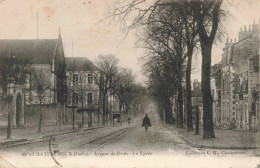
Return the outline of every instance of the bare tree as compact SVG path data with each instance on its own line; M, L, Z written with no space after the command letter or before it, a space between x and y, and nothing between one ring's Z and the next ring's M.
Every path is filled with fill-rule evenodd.
M180 6L178 9L182 11L182 15L181 15L184 22L185 31L184 35L187 49L187 58L186 81L186 104L187 124L187 131L189 131L193 130L192 112L191 87L191 79L192 63L192 59L194 48L195 48L198 41L197 34L198 36L198 31L196 21L194 18L192 9L194 4L194 2L192 1L188 3L187 1L181 1L179 2Z
M119 109L120 115L122 111L122 107L124 103L126 104L128 103L127 100L130 96L129 94L131 86L132 86L134 81L134 77L132 73L129 69L121 69L120 78L118 82L116 83L112 89L113 91L117 96L119 100Z
M183 21L182 14L180 9L181 5L175 4L163 5L165 4L159 6L157 10L154 11L147 25L148 32L143 41L145 41L145 45L144 47L153 52L147 56L150 57L154 57L151 59L160 59L166 62L172 66L172 69L175 69L177 73L176 74L177 95L178 103L177 122L177 126L183 128L183 88L182 84L183 80L184 70L185 61L187 57L187 53L185 37L185 26ZM162 64L163 67L167 64Z
M212 111L212 99L210 89L210 76L211 56L212 46L219 26L220 18L222 11L220 7L223 0L213 0L203 1L197 0L199 1L187 1L188 3L192 3L192 20L195 20L197 27L201 49L202 55L202 84L203 106L204 115L203 120L203 126L204 131L203 138L214 138L213 118ZM117 3L116 7L112 10L111 14L112 18L118 18L117 20L122 23L123 27L124 27L128 30L135 28L138 26L147 25L152 17L153 14L159 6L164 5L170 5L176 3L176 1L169 0L167 1L159 0L155 1L150 5L143 7L145 0L131 0L130 2L128 1L122 5L122 3ZM131 14L135 14L133 22L128 23L125 21ZM184 13L185 18L187 19L187 13ZM185 8L183 8L186 12ZM181 98L181 94L179 98ZM190 64L191 62L187 63Z
M51 90L52 85L48 71L49 72L51 72L51 67L39 66L40 67L35 66L34 68L32 65L31 70L31 74L32 78L31 81L32 83L31 90L33 97L34 100L38 103L39 103L39 114L40 114L39 118L38 131L36 132L40 133L41 132L43 116L42 109L42 105L46 103L48 97L49 97Z
M211 93L210 80L211 57L212 47L218 28L220 20L221 12L221 5L224 0L210 0L208 1L195 1L194 10L194 16L198 25L198 31L201 49L202 55L202 88L203 110L203 138L215 138L213 122L213 112L212 110L213 106L213 102Z
M108 123L107 96L109 90L112 89L119 80L120 78L120 74L118 74L118 61L119 61L115 56L111 55L100 55L98 60L97 60L96 64L98 68L98 72L93 70L93 67L92 69L92 73L94 77L94 79L99 88L99 89L102 94L102 107L103 111L102 120L102 125L105 125L105 121Z
M175 66L171 66L171 64L167 64L167 62L160 62L162 63L155 62L151 63L147 64L146 65L146 72L149 77L149 81L148 86L149 93L156 101L158 105L159 110L159 114L162 120L164 120L168 124L174 124L174 120L171 107L172 103L172 96L177 93L177 89L175 86L176 82L176 78L175 69L171 69Z

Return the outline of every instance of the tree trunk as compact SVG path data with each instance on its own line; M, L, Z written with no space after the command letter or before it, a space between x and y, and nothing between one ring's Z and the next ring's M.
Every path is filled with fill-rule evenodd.
M39 122L38 129L37 133L41 133L42 121L42 116L43 118L42 113L42 108L41 110L42 103L40 99L40 110L39 108L40 112L40 117Z
M60 116L59 114L59 130L61 130L62 116L62 107L60 103L58 106Z
M82 100L82 127L84 127L84 111L83 102L83 98Z
M121 116L122 108L122 102L123 101L119 100L119 112Z
M161 107L163 106L161 102L159 101L157 101L157 108L159 115L161 121L164 121L164 109Z
M206 43L208 44L201 43L202 55L202 89L203 109L203 137L204 139L209 138L215 138L213 122L213 111L212 113L213 102L211 93L210 80L211 59L212 44Z
M174 124L174 121L172 112L172 108L171 104L170 99L166 99L168 100L165 100L165 123L168 124Z
M108 115L109 115L108 102L108 96L106 96L106 113L105 117L106 125L108 125L109 120Z
M177 127L179 128L183 128L183 98L182 81L181 72L181 68L179 68L178 77L178 87L177 85L178 89L178 123Z
M130 104L126 103L126 114L128 117L129 113L129 105Z
M112 95L110 93L110 108L109 112L110 116L109 114L109 120L111 126L112 120L111 116L112 112Z
M196 119L195 124L196 124L195 131L195 135L199 135L199 119L200 121L199 116L199 109L197 104L195 107L195 121Z
M103 100L102 105L103 103L103 109L102 120L102 124L104 127L105 123L106 111L106 94L103 94Z
M99 126L100 122L100 97L99 95L98 104L98 113L97 111L98 117L98 121L97 125Z
M187 117L187 131L191 131L193 130L192 115L192 100L191 95L192 97L191 92L191 74L192 58L192 51L189 51L188 56L187 68L186 73L186 99L187 99L186 101L187 105L186 103Z
M177 110L176 117L177 118L176 121L176 126L178 129L179 125L179 105L177 101L176 106L177 106L176 109Z
M12 126L11 111L11 101L8 101L8 122L7 135L7 139L11 139L11 132Z
M73 129L74 131L74 123L75 115L74 117L75 110L74 103L73 105L73 114L72 119Z

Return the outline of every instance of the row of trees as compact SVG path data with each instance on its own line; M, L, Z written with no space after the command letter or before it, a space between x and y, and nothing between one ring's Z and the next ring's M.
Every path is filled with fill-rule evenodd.
M112 118L109 119L108 116L112 117L111 110L109 112L108 103L108 96L113 95L119 101L118 113L122 114L129 115L129 111L131 106L136 112L141 102L140 100L145 89L140 84L136 83L135 78L130 69L123 68L119 68L118 64L119 60L115 56L111 55L100 55L96 63L98 71L92 71L94 78L96 84L97 84L100 91L100 97L102 97L101 103L102 105L102 125L105 125L105 122L111 121Z
M171 102L175 96L177 100L178 109L176 122L178 127L183 127L183 85L185 80L187 118L187 131L193 130L192 121L191 88L191 83L192 57L199 43L202 57L202 84L203 114L203 138L214 138L213 118L212 105L212 100L210 84L210 74L212 46L219 28L219 24L223 13L221 9L222 0L192 1L184 0L156 0L147 7L144 0L132 0L125 3L118 3L112 12L110 16L120 22L124 28L128 31L134 28L142 27L141 45L147 49L148 53L145 57L145 69L149 80L148 84L152 94L156 98L160 110L162 111L161 116L165 115L165 121L170 124L173 124L173 118L171 110ZM134 19L130 21L128 19L130 15Z

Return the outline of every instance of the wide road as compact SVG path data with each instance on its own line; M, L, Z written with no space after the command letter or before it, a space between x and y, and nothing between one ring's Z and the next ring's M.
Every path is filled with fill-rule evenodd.
M243 151L233 150L218 150L193 148L180 138L176 131L170 129L161 123L156 112L155 105L151 102L146 108L144 114L132 120L131 124L124 123L120 126L100 128L86 131L81 131L51 138L44 142L28 144L0 150L1 155L0 160L0 164L10 167L66 167L84 167L88 166L107 167L158 167L171 166L182 165L185 167L192 165L192 167L200 166L208 167L210 162L205 162L205 159L215 161L221 167L227 166L226 162L222 161L228 158L229 167L236 167L237 164L242 167L246 162L246 167L254 167L259 159L254 156L253 150ZM148 113L152 125L146 133L144 128L141 126L143 117ZM215 156L213 152L241 152L244 154ZM189 162L182 161L187 158ZM194 159L198 164L193 164ZM245 159L249 160L245 162Z

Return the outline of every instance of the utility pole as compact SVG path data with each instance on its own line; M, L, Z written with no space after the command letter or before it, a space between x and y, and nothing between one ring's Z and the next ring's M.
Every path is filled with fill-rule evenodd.
M8 103L8 122L7 135L7 139L11 139L12 122L11 109L11 103L13 98L11 90L11 85L13 84L13 80L11 78L7 80L7 95L6 99Z
M84 127L84 108L83 110L84 107L83 102L84 98L83 97L83 92L81 96L82 110L82 127Z
M38 15L38 11L37 14L37 31L36 34L37 32L36 36L38 40L38 20L39 16Z

